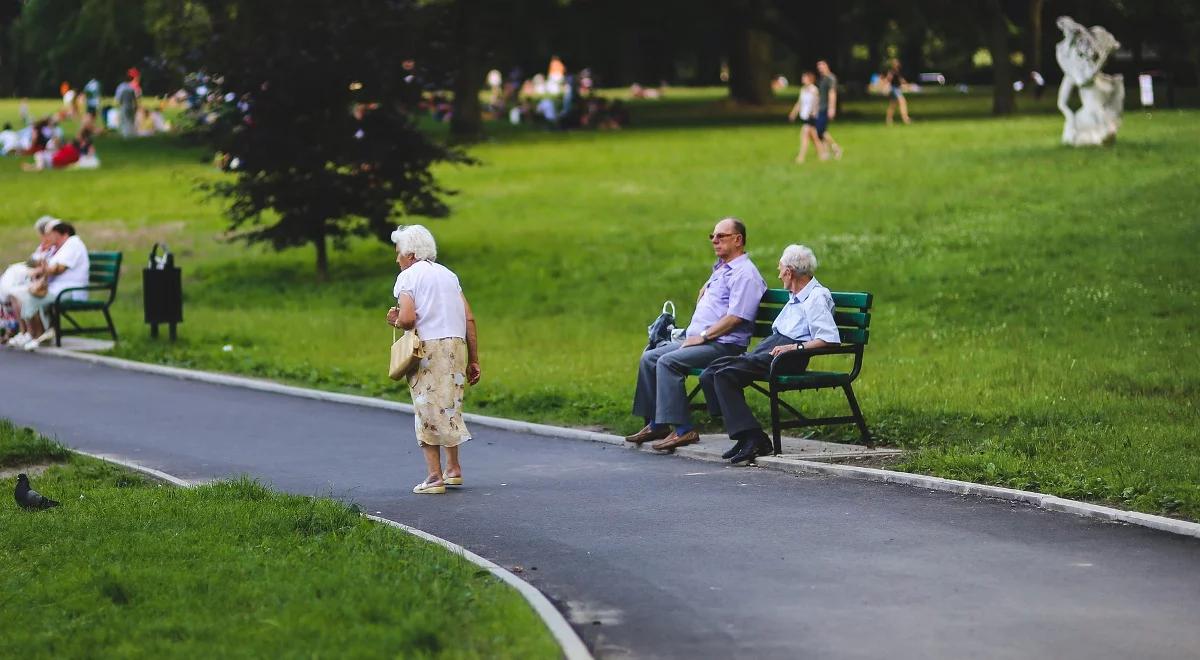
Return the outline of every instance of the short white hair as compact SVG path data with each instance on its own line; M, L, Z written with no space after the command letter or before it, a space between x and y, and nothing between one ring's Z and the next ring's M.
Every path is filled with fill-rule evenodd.
M415 259L425 261L435 261L437 257L437 249L435 240L431 232L420 224L416 225L399 226L391 235L391 240L397 247L397 251L401 254L411 254Z
M38 233L42 235L46 234L51 229L55 226L61 223L61 220L52 216L46 215L42 215L35 223L35 228Z
M790 268L796 275L813 275L818 265L815 255L811 249L806 246L797 244L791 244L785 248L779 262L784 266Z

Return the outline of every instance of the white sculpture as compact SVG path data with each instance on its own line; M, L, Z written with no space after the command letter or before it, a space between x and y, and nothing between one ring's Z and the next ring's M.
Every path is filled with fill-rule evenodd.
M1121 46L1119 42L1104 28L1097 26L1086 28L1069 17L1063 16L1057 19L1057 25L1063 33L1063 39L1056 45L1056 58L1064 74L1058 97L1058 107L1065 117L1062 140L1064 144L1076 146L1109 144L1114 141L1120 124L1125 94L1122 75L1104 74L1100 70L1110 54ZM1068 104L1071 92L1078 87L1081 106L1078 111L1072 111Z

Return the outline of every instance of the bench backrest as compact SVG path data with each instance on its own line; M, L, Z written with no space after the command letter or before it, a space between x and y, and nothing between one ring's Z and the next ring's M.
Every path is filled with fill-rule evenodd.
M835 307L834 316L843 344L866 345L869 337L870 309L873 298L872 294L865 292L831 292ZM755 323L754 337L765 337L771 334L771 325L789 299L790 293L784 289L768 289L760 302Z
M122 256L122 252L89 252L89 284L116 287L119 277Z

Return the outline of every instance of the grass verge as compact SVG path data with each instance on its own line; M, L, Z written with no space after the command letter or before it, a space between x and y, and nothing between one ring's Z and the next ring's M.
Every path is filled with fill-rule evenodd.
M1200 113L1194 110L1129 110L1112 149L1068 149L1058 144L1062 126L1051 99L1021 99L1021 116L990 119L988 95L913 95L911 126L883 126L883 99L848 100L832 130L847 152L842 162L793 164L797 131L784 120L791 98L755 110L730 106L711 91L673 90L662 102L638 101L629 131L561 133L493 125L492 140L471 148L481 167L441 169L441 181L459 191L450 220L428 222L438 239L440 260L458 273L479 321L484 381L466 397L471 412L628 433L641 423L628 414L636 362L649 322L668 298L685 318L713 255L705 238L717 216L736 213L748 222L751 255L770 283L780 249L794 241L812 246L821 262L818 278L834 290L868 290L876 294L871 339L857 391L868 422L881 441L910 450L905 469L1200 519L1200 352L1195 350L1200 310L1196 169L1200 166ZM114 311L122 336L119 357L269 378L314 387L404 400L408 391L384 376L390 333L383 321L396 271L388 245L356 240L332 259L332 282L314 282L311 248L274 253L221 240L225 226L218 208L193 192L194 181L216 175L199 152L174 139L108 140L100 142L100 170L21 174L15 161L0 162L0 257L13 261L33 249L32 221L43 212L71 218L91 248L125 250L127 263ZM142 325L139 264L155 240L170 243L184 272L185 316L180 342L150 341ZM812 414L841 413L845 402L826 392L799 399ZM0 115L15 116L15 103L0 103Z
M394 529L367 521L349 506L334 501L280 494L246 479L184 489L161 485L107 463L73 454L33 432L0 420L0 452L9 467L38 463L60 463L32 479L37 490L63 502L60 508L35 513L22 511L7 493L0 511L0 632L9 657L558 657L558 647L538 617L517 593L460 557Z

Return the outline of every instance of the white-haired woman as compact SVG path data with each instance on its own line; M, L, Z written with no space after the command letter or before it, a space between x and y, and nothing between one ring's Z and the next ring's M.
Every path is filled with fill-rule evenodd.
M722 456L735 464L748 462L757 456L768 454L774 449L771 441L745 401L744 388L768 375L773 358L779 354L797 350L812 349L840 343L840 336L833 314L834 306L831 292L813 277L818 262L810 248L794 244L785 248L778 263L779 278L790 295L772 325L772 333L747 354L718 358L701 373L700 379L710 414L722 416L726 431L736 443Z
M21 306L31 304L29 288L32 284L34 269L45 263L58 249L51 230L62 221L49 215L43 215L36 221L34 226L40 238L38 246L27 261L13 265L6 269L0 281L0 304L8 305L14 318L18 319L18 332L6 342L9 346L21 348L30 343L35 338Z
M396 260L401 270L392 291L398 302L387 314L388 324L417 332L425 356L408 378L415 414L416 436L427 463L428 475L412 489L417 494L444 494L447 485L462 486L463 482L458 446L471 438L461 415L466 383L477 384L481 378L475 322L468 302L454 273L436 262L437 250L433 235L421 224L399 227L391 236L397 255ZM447 460L446 469L442 470L441 447L446 447Z

